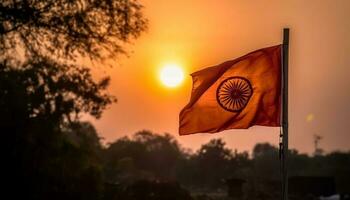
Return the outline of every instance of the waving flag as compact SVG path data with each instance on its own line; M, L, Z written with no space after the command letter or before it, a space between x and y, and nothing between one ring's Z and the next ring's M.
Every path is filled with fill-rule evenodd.
M190 102L183 109L180 114L179 125L179 134L184 135L203 132L214 133L229 129L246 129L254 125L269 126L281 126L281 51L282 45L278 45L255 51L234 60L228 61L218 65L201 70L191 74L193 81L193 85Z

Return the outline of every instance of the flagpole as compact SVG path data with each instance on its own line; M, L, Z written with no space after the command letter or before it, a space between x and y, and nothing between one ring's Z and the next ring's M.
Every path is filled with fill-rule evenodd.
M282 61L282 92L283 90L282 97L282 134L283 132L282 139L282 148L283 146L282 153L282 199L284 200L288 200L288 145L288 69L289 47L289 28L284 28L283 31L283 38Z

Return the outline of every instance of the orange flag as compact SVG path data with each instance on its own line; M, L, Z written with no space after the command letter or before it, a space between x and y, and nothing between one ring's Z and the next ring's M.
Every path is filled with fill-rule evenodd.
M193 85L190 102L183 109L180 114L179 125L179 134L184 135L196 133L214 133L229 129L246 129L254 125L269 126L275 127L280 126L281 106L281 45L277 45L255 51L239 58L211 67L192 73Z

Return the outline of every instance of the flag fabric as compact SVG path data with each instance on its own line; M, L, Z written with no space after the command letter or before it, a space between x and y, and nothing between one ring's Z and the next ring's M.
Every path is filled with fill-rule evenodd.
M196 133L214 133L229 129L246 129L252 126L256 125L276 127L281 125L281 61L282 44L254 51L234 60L228 61L221 64L198 71L191 74L193 83L190 102L182 109L179 118L179 134L184 135Z

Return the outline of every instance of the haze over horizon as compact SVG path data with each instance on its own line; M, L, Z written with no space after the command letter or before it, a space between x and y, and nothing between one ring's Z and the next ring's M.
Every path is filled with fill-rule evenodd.
M111 142L120 137L145 129L160 133L167 132L175 136L183 147L195 150L213 138L223 138L229 147L238 151L251 150L257 142L269 142L278 146L279 136L279 128L260 127L256 126L247 130L232 130L214 134L197 134L178 137L178 113L189 102L192 81L189 73L239 57L254 50L281 43L283 27L289 27L291 32L290 45L290 68L289 72L290 98L290 148L295 148L302 152L313 153L313 135L317 134L323 136L319 146L327 152L337 150L350 150L348 124L350 117L350 91L350 82L348 77L350 73L350 19L350 1L342 0L280 1L276 0L270 1L238 1L227 0L219 1L175 1L155 0L151 2L143 0L145 16L149 19L149 30L130 47L130 57L120 57L113 68L101 67L95 70L96 76L110 75L111 79L110 93L117 97L118 101L105 111L99 120L87 119L92 121L101 136L105 138L105 142ZM182 66L185 74L184 81L178 88L168 88L161 84L159 78L159 71L166 63L175 63Z

